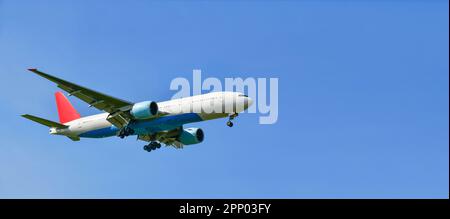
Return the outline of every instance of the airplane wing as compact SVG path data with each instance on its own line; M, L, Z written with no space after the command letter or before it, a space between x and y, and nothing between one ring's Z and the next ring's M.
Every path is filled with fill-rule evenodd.
M184 145L175 138L173 137L161 137L156 140L160 142L160 143L164 143L167 146L172 146L178 149L184 148L183 147ZM150 136L148 135L138 135L138 140L140 140L148 142L152 141Z
M57 84L58 87L69 93L69 96L73 95L85 102L89 104L90 107L94 107L100 110L110 113L107 119L118 128L121 128L127 124L131 118L129 111L133 105L133 103L98 92L84 87L67 81L53 76L40 71L36 69L27 69L30 71L53 82Z
M160 132L153 136L147 135L138 135L137 140L140 140L148 142L153 141L159 141L160 143L164 143L167 146L172 146L178 149L179 149L183 148L183 144L177 140L177 137L182 129L182 126L178 128L173 130L165 131Z

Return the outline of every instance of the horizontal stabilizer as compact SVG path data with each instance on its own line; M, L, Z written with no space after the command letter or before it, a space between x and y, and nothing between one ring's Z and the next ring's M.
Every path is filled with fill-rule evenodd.
M67 128L68 126L52 121L41 118L27 114L21 116L25 118L26 118L35 122L39 123L43 125L52 128L50 127L61 128Z
M66 136L69 138L73 141L79 141L80 139L80 137L76 136Z

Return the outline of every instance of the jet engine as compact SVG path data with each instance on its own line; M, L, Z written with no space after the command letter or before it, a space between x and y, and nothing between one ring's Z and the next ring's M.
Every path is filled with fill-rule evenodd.
M202 129L198 128L188 128L182 130L177 139L180 142L185 145L188 145L200 143L204 140L204 133Z
M130 114L136 119L146 119L154 117L158 114L158 106L156 102L152 101L143 101L145 102L140 102L133 105L132 109L130 110Z

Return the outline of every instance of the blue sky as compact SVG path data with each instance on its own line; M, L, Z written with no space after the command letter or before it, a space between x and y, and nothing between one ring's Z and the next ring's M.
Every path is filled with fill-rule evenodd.
M274 1L192 1L188 2L174 1L16 1L0 1L0 113L2 117L0 152L0 198L449 198L449 86L448 1L322 1L318 2ZM225 119L189 125L204 129L206 136L204 143L178 150L167 148L149 153L142 150L143 143L132 138L84 139L78 143L59 136L49 136L46 128L21 118L20 114L29 113L57 121L53 92L58 90L53 84L26 71L30 67L36 67L46 72L111 95L132 101L169 99L175 92L169 90L170 81L176 77L191 78L193 69L201 69L204 77L279 77L279 121L272 125L258 125L258 115L248 114L238 117L233 128L225 126ZM83 116L99 112L76 99L70 99Z

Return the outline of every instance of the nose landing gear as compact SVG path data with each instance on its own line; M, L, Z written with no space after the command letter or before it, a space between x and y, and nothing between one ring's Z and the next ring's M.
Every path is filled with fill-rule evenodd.
M161 144L159 142L153 141L151 142L147 145L146 144L143 148L145 151L150 152L153 150L159 149L161 146Z
M228 127L233 127L233 122L231 121L235 119L234 118L238 116L238 113L233 113L235 114L230 115L229 119L226 124L227 124Z

